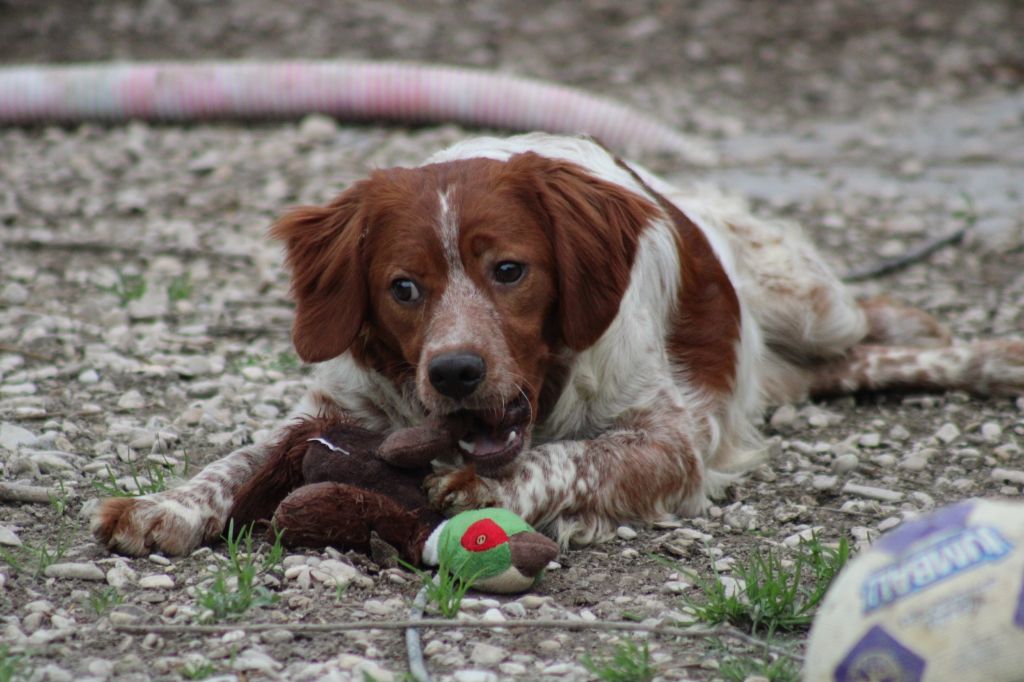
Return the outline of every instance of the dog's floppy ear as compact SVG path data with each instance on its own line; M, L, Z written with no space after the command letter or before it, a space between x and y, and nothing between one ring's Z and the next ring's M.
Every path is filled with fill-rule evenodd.
M573 163L546 158L530 152L513 156L509 161L510 170L520 178L529 178L534 194L530 201L537 204L551 240L558 271L559 302L558 312L563 341L572 350L582 350L592 345L607 329L617 314L628 284L640 234L644 225L658 213L651 203L624 188L594 176Z
M318 362L330 359L344 353L354 341L364 322L368 301L360 244L365 222L362 198L364 189L361 183L347 190L327 206L304 206L293 209L279 220L271 229L271 236L286 243L286 263L291 271L291 292L296 304L296 310L292 333L294 346L299 356L306 362Z

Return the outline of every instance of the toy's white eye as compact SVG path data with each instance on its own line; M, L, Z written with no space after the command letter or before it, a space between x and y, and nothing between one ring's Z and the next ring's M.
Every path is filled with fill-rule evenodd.
M483 545L487 540L487 536L484 534L482 534L476 537L476 543L479 547L479 545Z

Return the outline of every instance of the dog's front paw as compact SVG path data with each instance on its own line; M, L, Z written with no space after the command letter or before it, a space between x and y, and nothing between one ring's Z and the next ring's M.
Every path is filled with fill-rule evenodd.
M463 511L502 505L496 481L478 476L473 466L458 470L431 475L426 479L425 486L431 507L449 516Z
M103 501L93 516L90 525L94 537L111 550L134 556L140 556L153 552L161 552L172 555L184 555L196 548L204 541L220 532L222 524L220 519L211 514L205 514L193 505L181 502L165 494L134 498L110 498Z

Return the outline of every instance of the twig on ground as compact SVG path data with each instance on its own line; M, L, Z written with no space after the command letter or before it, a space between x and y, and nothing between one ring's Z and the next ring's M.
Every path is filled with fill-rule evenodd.
M842 277L843 281L850 282L861 281L881 276L904 268L911 264L922 260L945 246L958 243L963 239L966 233L966 227L961 227L949 233L924 242L907 250L904 254L889 258L885 258L873 264L849 271Z
M0 352L10 353L24 356L41 361L52 363L57 362L55 357L26 349L18 346L7 344L0 344Z
M63 241L28 238L5 239L1 243L8 248L18 248L34 250L69 250L78 252L107 253L121 253L147 257L158 256L173 256L185 259L206 258L250 265L254 263L252 255L241 253L228 253L198 248L163 246L156 247L87 240L76 241L72 240Z
M38 486L32 486L17 484L0 482L0 501L9 502L36 503L50 504L52 498L57 496L57 491L49 488Z
M804 657L728 626L687 628L672 626L648 625L634 622L618 621L525 620L496 622L482 621L462 621L443 619L424 619L420 620L344 622L318 624L302 623L289 624L267 623L208 625L168 625L122 624L114 625L115 631L131 633L182 634L208 634L239 630L247 632L261 632L271 630L286 630L307 635L317 633L329 633L356 630L398 630L411 628L470 629L520 628L580 630L631 631L643 632L672 637L695 638L711 637L732 639L801 662Z

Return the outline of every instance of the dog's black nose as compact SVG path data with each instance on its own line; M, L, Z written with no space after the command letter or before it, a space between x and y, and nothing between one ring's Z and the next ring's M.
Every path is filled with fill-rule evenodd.
M453 352L440 355L431 360L428 367L428 374L430 382L435 389L443 395L453 399L461 399L471 394L484 379L486 372L486 368L483 358L476 354L463 352Z

